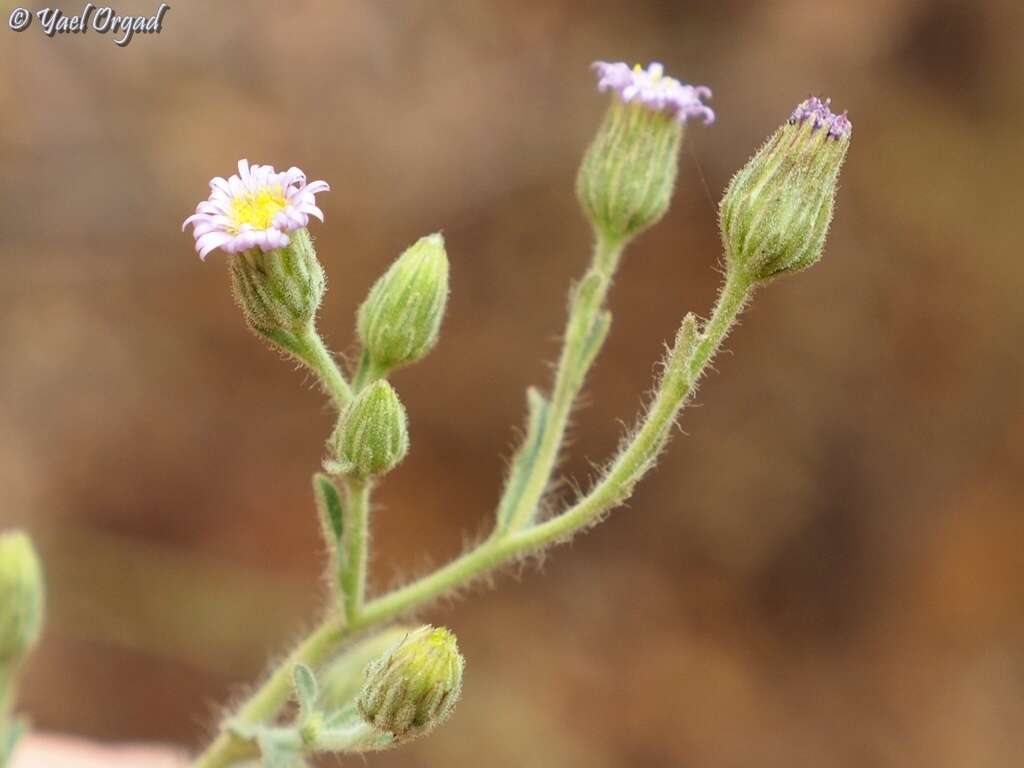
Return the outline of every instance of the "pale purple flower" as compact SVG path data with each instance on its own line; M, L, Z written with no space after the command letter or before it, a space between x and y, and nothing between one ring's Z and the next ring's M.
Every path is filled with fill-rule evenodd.
M690 117L700 117L706 125L712 123L715 118L714 111L701 100L711 98L711 90L705 86L694 86L685 84L674 78L665 75L663 65L652 61L645 70L638 64L632 68L621 62L616 63L597 61L592 66L598 76L598 89L603 92L609 89L615 91L624 103L638 103L652 110L666 112L673 115L678 122L683 123Z
M216 177L210 181L211 194L208 199L199 203L195 213L184 221L182 230L192 223L196 249L203 260L213 250L218 248L230 254L255 248L267 251L288 246L288 233L307 226L311 215L323 221L323 212L316 206L315 195L329 190L329 185L322 180L307 184L305 174L295 166L280 174L270 165L249 165L245 158L238 162L238 172L227 179Z
M849 138L852 132L852 124L845 111L837 116L830 109L831 99L827 98L823 101L819 98L812 96L797 106L791 115L790 124L802 123L808 120L812 121L812 130L825 127L828 136L835 139L844 138Z

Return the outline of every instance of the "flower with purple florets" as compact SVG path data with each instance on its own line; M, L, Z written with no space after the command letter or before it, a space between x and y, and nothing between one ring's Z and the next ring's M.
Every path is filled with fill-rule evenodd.
M852 132L852 124L845 111L837 116L830 109L831 99L827 97L824 101L817 97L812 96L797 106L790 117L790 124L801 124L807 121L811 121L812 131L823 127L827 132L827 136L834 139L849 138Z
M689 117L701 117L706 125L712 123L716 117L713 110L701 101L712 96L711 90L705 86L691 86L664 74L664 66L654 61L645 69L638 64L631 68L626 63L597 61L592 66L598 76L598 89L603 92L607 90L614 90L623 103L638 103L652 110L670 114L680 123L685 123Z

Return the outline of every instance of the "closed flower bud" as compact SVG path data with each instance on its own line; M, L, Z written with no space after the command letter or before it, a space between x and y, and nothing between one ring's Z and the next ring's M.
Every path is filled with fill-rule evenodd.
M230 266L234 294L251 328L262 335L273 337L277 334L299 334L311 325L322 300L325 288L324 274L315 252L308 230L300 229L291 233L288 244L283 247L266 251L256 248L238 252L231 256Z
M364 684L357 701L358 711L366 722L383 732L392 734L396 740L413 738L429 731L445 720L451 713L460 695L464 663L454 635L446 629L426 625L412 632L366 668Z
M357 321L358 334L373 368L382 372L419 360L427 354L436 344L447 301L449 289L449 267L442 234L436 233L422 238L404 252L375 284L358 312Z
M671 77L665 76L661 64L653 63L645 70L637 66L631 69L624 63L595 62L599 90L613 90L613 99L595 139L585 154L577 179L577 194L582 208L594 226L606 236L621 239L637 234L657 222L668 209L677 175L678 155L687 117L700 116L706 124L713 121L715 113L701 101L711 95L707 87L686 85Z
M341 416L328 444L330 456L324 467L331 473L350 475L365 479L386 473L399 464L408 452L407 419L405 409L392 386L381 378L361 391Z
M849 146L852 127L845 114L835 115L829 110L829 102L811 98L799 105L787 123L778 130L731 181L720 206L720 225L729 268L754 281L767 280L781 274L806 268L820 259L833 211L837 178Z
M12 532L0 535L0 667L8 667L19 662L31 649L37 641L42 629L44 605L44 588L41 567L37 554L29 538L22 532Z

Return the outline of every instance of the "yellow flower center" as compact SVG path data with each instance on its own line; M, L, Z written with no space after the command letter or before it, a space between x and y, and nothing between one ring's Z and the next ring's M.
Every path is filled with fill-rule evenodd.
M249 225L256 230L264 230L270 228L275 215L286 207L287 202L282 189L278 187L264 188L257 192L232 199L232 211L236 227L240 228L245 225Z
M656 70L652 73L649 73L653 82L657 82L662 79L663 75L663 71ZM633 72L637 74L644 73L646 70L638 63L636 63L633 68Z

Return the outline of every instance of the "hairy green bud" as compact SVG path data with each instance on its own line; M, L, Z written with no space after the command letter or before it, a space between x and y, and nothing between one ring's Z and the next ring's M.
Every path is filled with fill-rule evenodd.
M442 235L436 233L422 238L406 250L374 285L358 312L357 331L372 366L382 372L417 361L425 356L436 345L449 294L449 266Z
M313 323L325 290L324 272L317 258L308 230L304 228L291 232L288 246L264 252L258 247L236 253L231 257L230 266L234 296L250 327L259 334L274 339L300 334Z
M788 122L777 131L733 178L720 204L720 226L729 269L739 272L752 281L764 281L785 273L804 269L820 259L833 211L837 178L850 143L851 125L845 115L834 115L825 103L814 97L799 105Z
M340 417L337 425L328 442L329 458L325 465L326 470L334 474L345 474L365 479L387 473L400 463L408 451L408 436L406 411L393 387L386 380L380 379L363 389Z
M42 630L44 609L44 587L41 565L35 549L27 535L19 531L0 534L0 667L16 664L27 655L37 641Z
M594 226L609 237L624 238L637 234L656 223L668 210L677 176L678 156L683 134L683 124L668 113L652 110L639 103L625 104L614 98L596 136L585 155L577 177L577 195L584 212Z
M365 721L380 731L392 734L396 739L409 739L432 730L450 715L460 695L464 665L464 660L459 652L455 636L449 630L426 625L410 633L383 655L369 664L364 672L364 684L357 701L358 711Z

